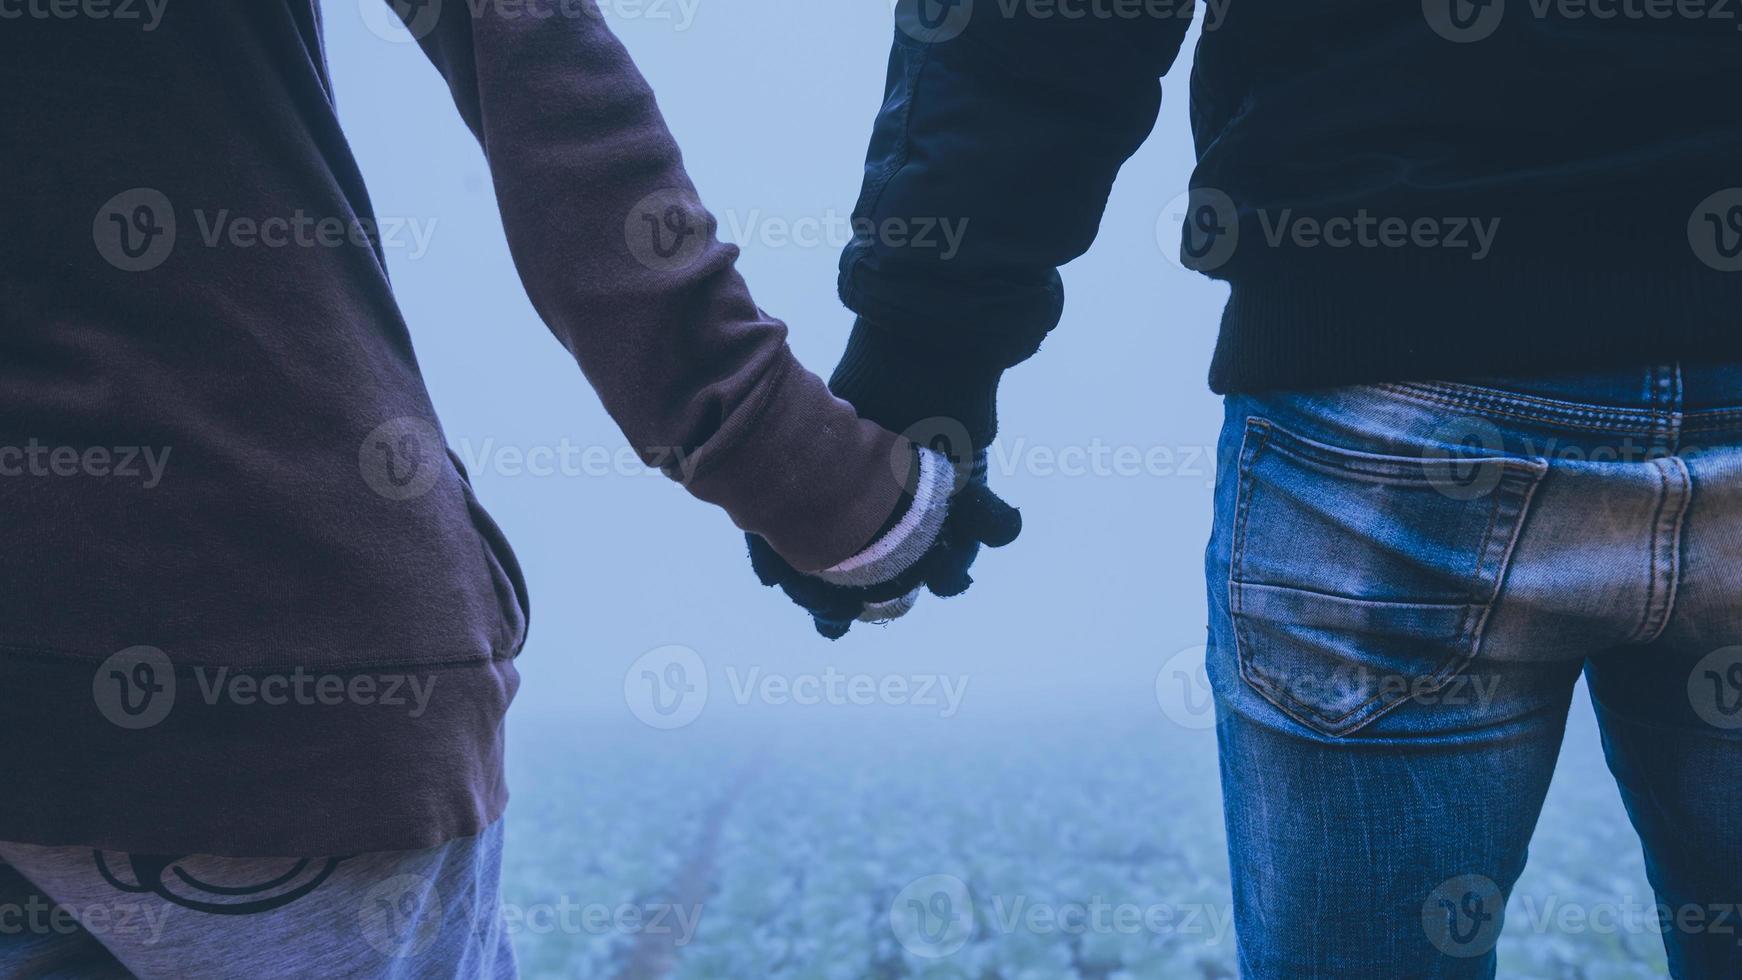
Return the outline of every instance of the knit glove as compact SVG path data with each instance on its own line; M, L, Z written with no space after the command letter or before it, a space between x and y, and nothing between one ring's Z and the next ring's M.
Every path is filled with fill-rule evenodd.
M973 581L968 572L982 545L998 548L1013 541L1021 531L1020 513L988 489L984 453L977 456L965 467L957 467L942 451L914 446L915 458L903 503L874 541L859 553L830 568L810 573L797 572L758 535L747 535L753 569L764 586L776 586L811 615L819 633L832 640L845 635L854 621L883 622L901 617L913 607L924 588L943 599L964 593Z

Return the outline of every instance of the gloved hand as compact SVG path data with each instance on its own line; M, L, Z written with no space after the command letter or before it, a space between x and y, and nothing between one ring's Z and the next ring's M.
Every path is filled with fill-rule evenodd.
M764 585L780 587L788 597L811 614L819 634L833 640L845 635L854 621L881 622L901 617L913 607L923 588L945 599L965 592L973 581L968 572L982 545L999 548L1013 541L1021 531L1020 513L988 488L984 453L972 457L971 473L963 474L942 452L915 446L916 460L905 509L892 517L887 529L860 553L831 568L809 574L796 571L758 535L747 535L753 569Z

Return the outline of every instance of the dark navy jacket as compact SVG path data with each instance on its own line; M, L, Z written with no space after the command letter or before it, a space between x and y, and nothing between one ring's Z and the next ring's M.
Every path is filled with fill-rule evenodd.
M1059 318L1064 295L1057 269L1089 248L1117 171L1150 132L1161 100L1160 78L1173 64L1194 17L1202 26L1191 82L1191 118L1199 161L1193 181L1163 220L1183 233L1182 261L1232 285L1210 379L1218 391L1552 371L1742 354L1742 103L1735 95L1742 45L1736 8L1721 4L1576 3L1545 0L1229 0L1193 6L1188 0L901 0L884 106L875 123L856 226L873 230L894 219L966 222L959 248L948 250L862 233L841 259L841 296L862 317L835 389L892 428L936 414L962 419L984 439L997 372L1031 355ZM1189 330L1165 308L1153 311L1154 329ZM1150 276L1158 255L1132 256L1130 275Z

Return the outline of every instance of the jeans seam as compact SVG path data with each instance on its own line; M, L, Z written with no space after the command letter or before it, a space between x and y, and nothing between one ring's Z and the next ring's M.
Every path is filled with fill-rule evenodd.
M1690 508L1692 495L1691 476L1684 462L1678 457L1672 457L1662 464L1673 467L1678 487L1679 499L1673 521L1666 531L1664 540L1667 545L1665 594L1661 622L1650 639L1654 641L1662 636L1672 619L1679 593L1681 554L1681 541L1687 512Z
M1705 410L1681 414L1679 434L1683 436L1694 433L1709 432L1735 428L1742 425L1742 408Z
M1248 449L1246 443L1252 436L1253 430L1248 419L1236 473L1236 510L1227 587L1231 622L1235 643L1235 661L1238 672L1246 683L1275 705L1274 700L1254 683L1247 670L1244 650L1247 645L1241 611L1240 590L1236 587L1241 574L1246 535L1247 517L1250 505L1248 473L1251 465L1267 440L1270 432L1268 426L1261 431L1257 444ZM1276 704L1279 709L1293 716L1286 707Z
M1652 520L1647 599L1641 622L1630 642L1654 643L1666 630L1673 613L1679 584L1680 558L1680 542L1686 514L1691 503L1691 483L1686 466L1679 458L1672 457L1657 462L1660 484L1660 497ZM1665 524L1666 511L1673 497L1676 501L1674 513ZM1675 478L1673 488L1671 481L1672 471Z
M1483 404L1585 418L1609 418L1646 420L1660 409L1641 407L1611 406L1571 401L1507 390L1449 383L1407 382L1385 382L1376 386L1426 398L1461 404Z
M1495 557L1494 582L1489 594L1480 606L1479 618L1473 627L1469 657L1464 666L1474 663L1479 656L1487 625L1495 606L1499 603L1518 543L1523 536L1524 527L1530 516L1535 495L1548 472L1546 467L1534 471L1534 477L1522 488L1516 505L1518 513L1512 523L1511 534ZM1497 522L1499 509L1498 502L1495 511Z
M1722 408L1720 409L1706 409L1685 413L1684 418L1690 421L1713 421L1721 419L1742 419L1742 408Z
M1266 436L1258 450L1266 449L1290 457L1303 465L1335 477L1366 478L1383 485L1398 487L1439 487L1441 483L1428 473L1424 461L1402 457L1388 457L1325 445L1288 431L1264 419L1253 419L1266 428ZM1510 458L1495 457L1470 461L1479 463L1498 462L1504 473L1517 470L1524 461Z
M1629 639L1633 642L1640 642L1647 633L1654 615L1657 601L1656 594L1658 581L1657 570L1657 547L1659 531L1663 510L1669 496L1667 481L1662 470L1657 468L1659 478L1656 501L1650 525L1650 541L1647 557L1647 594L1639 622Z
M1655 413L1597 409L1551 408L1545 405L1542 411L1535 411L1520 398L1459 397L1413 387L1388 383L1375 386L1390 394L1439 406L1462 409L1500 417L1556 424L1565 427L1612 433L1627 425L1633 425L1649 431L1662 423Z

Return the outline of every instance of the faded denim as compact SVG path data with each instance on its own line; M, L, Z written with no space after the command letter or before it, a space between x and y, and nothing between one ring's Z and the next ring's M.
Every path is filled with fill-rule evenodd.
M1659 366L1572 378L1374 385L1228 398L1219 454L1215 531L1206 557L1212 633L1207 668L1214 691L1242 973L1249 978L1492 978L1496 943L1554 767L1577 678L1586 675L1610 767L1644 847L1672 971L1678 978L1742 978L1742 528L1742 366ZM1606 901L1623 896L1564 895L1561 902Z

